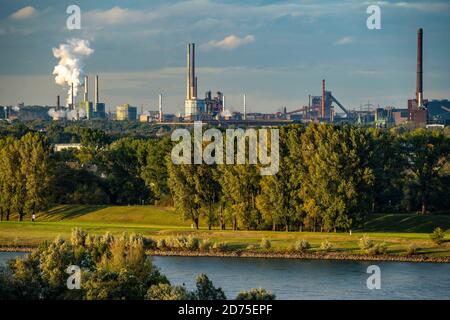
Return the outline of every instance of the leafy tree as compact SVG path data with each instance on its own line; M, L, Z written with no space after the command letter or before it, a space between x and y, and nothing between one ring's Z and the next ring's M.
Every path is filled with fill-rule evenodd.
M194 300L226 300L226 297L222 289L214 287L212 282L205 274L201 274L197 276L196 285L196 289L193 293Z
M261 221L261 217L260 217L256 207L256 197L259 191L259 183L260 175L255 166L246 164L238 165L219 165L222 179L220 181L222 188L222 193L228 197L229 211L232 221L234 230L238 230L238 221L245 229L256 228Z
M368 134L362 129L347 126L339 127L334 127L330 125L310 125L301 137L302 147L302 156L299 160L301 164L301 170L300 175L302 183L300 191L300 195L303 201L303 209L306 213L306 222L314 231L318 225L327 231L350 228L354 220L359 218L359 215L368 211L370 202L367 195L373 183L373 173L367 156L369 149Z
M195 177L197 169L195 165L183 164L177 165L173 164L168 158L168 171L169 175L168 184L171 191L175 206L176 211L184 217L182 218L191 220L197 230L199 228L200 206L200 200L196 192L196 184Z
M161 283L157 285L152 285L148 290L146 295L146 299L151 300L191 300L192 296L189 292L187 292L186 288L182 286L172 286L166 283Z
M147 144L146 160L141 175L146 184L150 189L155 198L159 200L168 195L169 195L168 179L167 158L170 154L171 148L171 143L169 138L165 137L159 140L150 140Z
M436 130L430 131L423 129L417 129L413 131L406 133L403 138L403 146L404 154L406 158L408 166L407 172L411 180L418 185L421 205L421 214L426 214L428 210L430 196L430 192L440 172L448 162L450 145L448 138Z

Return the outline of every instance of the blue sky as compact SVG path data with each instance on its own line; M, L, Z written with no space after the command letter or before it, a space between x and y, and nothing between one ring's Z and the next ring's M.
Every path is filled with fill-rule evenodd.
M450 98L450 3L444 0L420 1L326 1L308 0L286 1L250 0L242 1L198 0L176 1L167 0L89 1L44 1L0 0L0 104L54 104L56 94L65 95L66 89L55 84L52 71L58 60L52 56L52 49L72 38L88 39L95 51L86 61L84 71L89 75L100 74L100 97L111 109L122 103L129 103L156 111L157 94L164 93L165 109L171 112L183 111L185 88L185 51L187 42L195 42L197 46L197 71L200 94L208 90L226 92L228 107L241 110L243 92L247 93L247 101L250 111L273 112L285 105L289 110L307 104L308 94L319 95L321 91L321 78L327 79L327 87L341 103L351 109L367 103L405 107L407 99L415 95L416 32L418 27L424 27L424 98ZM366 26L366 9L371 3L381 6L382 30L368 30ZM81 7L81 30L66 30L66 7L75 3Z

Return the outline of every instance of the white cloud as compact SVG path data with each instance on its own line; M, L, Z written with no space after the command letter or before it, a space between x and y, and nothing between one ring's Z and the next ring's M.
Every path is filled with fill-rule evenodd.
M18 20L22 20L30 18L35 16L38 14L38 10L31 6L26 6L28 7L21 8L9 16L12 18Z
M415 10L423 12L435 12L448 11L450 8L450 4L443 2L428 2L430 1L424 2L398 2L380 1L375 2L366 2L367 5L373 4L378 5L382 7L388 7L402 9L408 9Z
M149 12L131 10L126 8L125 9L117 6L107 10L96 10L90 11L86 13L86 18L93 21L101 24L112 25L131 24L141 22L148 20L152 17Z
M345 45L353 43L355 39L353 37L349 36L344 36L346 37L343 37L339 39L334 42L335 45Z
M246 45L254 42L256 38L252 35L248 35L244 37L241 38L235 35L230 35L223 38L225 39L219 40L212 40L205 44L201 45L201 48L206 49L215 49L232 50L244 45Z

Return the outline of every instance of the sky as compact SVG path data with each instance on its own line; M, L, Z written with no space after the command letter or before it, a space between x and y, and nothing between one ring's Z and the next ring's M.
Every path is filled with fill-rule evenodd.
M57 84L52 73L59 60L53 56L52 49L73 38L88 40L94 52L85 59L84 73L92 77L98 73L100 80L100 98L110 110L123 103L129 103L145 110L157 110L158 94L163 93L165 112L184 112L186 44L193 41L197 45L196 63L200 98L207 90L224 92L227 97L227 107L238 112L242 109L244 92L247 97L247 112L275 112L284 107L292 111L308 103L308 95L321 95L321 79L326 79L327 87L340 102L349 109L359 108L370 101L372 105L406 107L407 99L415 97L416 36L418 27L424 28L424 97L430 99L450 99L450 2L445 0L416 1L312 0L283 1L255 0L126 0L122 1L0 0L0 105L15 105L23 101L26 105L54 105L58 94L65 100L67 89ZM68 30L66 8L74 3L81 8L81 30ZM374 4L381 8L381 30L369 30L366 25L368 6ZM94 81L90 81L91 100Z

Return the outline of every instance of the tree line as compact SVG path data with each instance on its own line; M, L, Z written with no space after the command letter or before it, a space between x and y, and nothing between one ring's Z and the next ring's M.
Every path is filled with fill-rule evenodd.
M15 212L21 220L25 214L31 214L53 204L114 204L118 205L145 204L173 205L178 213L198 228L201 219L210 227L241 229L334 231L349 229L371 213L382 212L447 212L450 207L449 190L450 169L448 153L450 147L448 130L433 130L417 129L413 131L370 129L344 125L311 124L307 126L295 125L280 127L280 170L275 176L261 176L256 165L174 165L170 158L172 143L169 136L145 138L127 137L116 139L103 130L87 128L70 129L83 146L78 150L71 149L55 153L51 147L48 130L27 133L22 136L3 136L0 140L0 183L1 191L0 208L3 218Z

